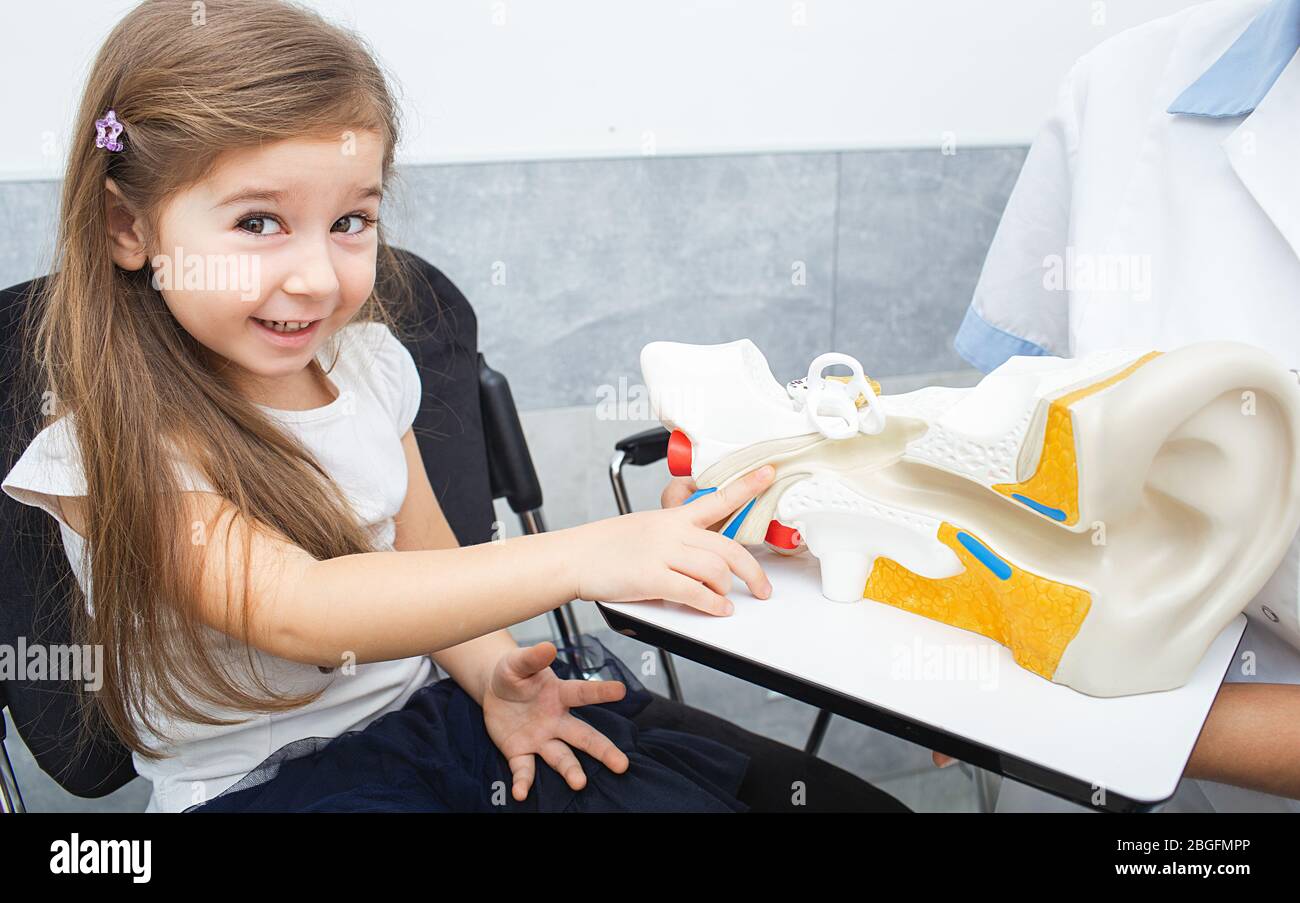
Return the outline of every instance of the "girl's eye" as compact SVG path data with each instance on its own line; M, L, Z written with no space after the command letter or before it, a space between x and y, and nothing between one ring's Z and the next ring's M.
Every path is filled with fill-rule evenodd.
M278 222L271 217L259 215L245 217L237 225L241 230L255 234L264 235L275 234L281 230Z
M377 220L367 215L358 213L344 216L335 222L335 227L344 224L342 229L335 228L334 231L338 231L344 234L358 234L376 223Z

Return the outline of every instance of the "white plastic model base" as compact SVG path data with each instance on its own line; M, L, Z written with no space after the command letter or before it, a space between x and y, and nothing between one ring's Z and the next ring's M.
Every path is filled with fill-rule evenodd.
M1221 629L1244 608L1277 567L1300 523L1300 391L1295 375L1259 349L1233 342L1202 343L1163 353L1121 349L1077 359L1013 357L971 389L934 387L895 396L881 395L852 357L823 354L804 378L782 386L753 342L741 340L716 346L653 342L640 355L656 416L673 431L668 460L673 473L692 476L700 489L719 487L767 462L778 471L771 487L734 517L723 532L745 544L763 543L793 554L804 547L819 560L825 597L841 601L876 600L989 636L1009 648L1018 663L1041 676L1092 695L1115 696L1182 686ZM848 364L852 377L824 377L830 363Z

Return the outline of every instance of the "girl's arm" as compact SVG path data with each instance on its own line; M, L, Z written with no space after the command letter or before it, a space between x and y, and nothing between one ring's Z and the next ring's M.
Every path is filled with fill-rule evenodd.
M713 614L730 614L733 574L743 579L754 596L767 599L772 589L756 560L741 544L706 529L768 488L773 471L767 465L686 507L629 514L559 531L460 548L360 553L320 561L265 525L250 521L223 497L207 492L182 492L186 523L203 522L207 543L180 546L200 571L197 618L204 624L242 640L245 611L249 626L248 643L280 658L329 667L431 654L534 617L573 599L628 601L667 599ZM84 499L62 498L65 518L84 537ZM244 591L244 537L251 542L248 593Z
M402 441L408 473L408 486L403 504L396 517L396 535L394 546L399 551L426 549L459 548L459 542L442 511L428 477L413 430L408 430ZM508 630L501 630L434 653L431 657L480 705L493 669L502 656L518 647Z

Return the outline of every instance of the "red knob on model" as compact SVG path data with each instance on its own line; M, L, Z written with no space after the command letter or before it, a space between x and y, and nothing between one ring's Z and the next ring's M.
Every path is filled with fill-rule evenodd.
M692 472L692 446L691 441L685 433L679 430L675 430L670 434L667 453L667 462L671 475L679 477L690 477Z
M765 539L765 541L779 548L792 550L798 548L803 540L796 529L782 524L776 520L770 520Z

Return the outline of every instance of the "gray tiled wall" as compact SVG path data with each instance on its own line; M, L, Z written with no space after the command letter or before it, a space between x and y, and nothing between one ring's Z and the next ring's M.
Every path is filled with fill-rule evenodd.
M952 338L968 306L986 252L1025 155L1023 148L964 151L948 156L932 151L891 151L841 154L838 196L837 255L833 333L835 348L857 356L872 375L914 374L968 367L952 348Z
M830 345L833 308L837 157L826 154L700 158L655 158L420 168L406 173L408 188L395 230L402 244L441 266L470 298L479 314L482 347L489 360L510 377L515 397L522 410L594 403L598 385L638 379L637 351L652 338L714 343L748 335L770 354L775 368L795 370ZM807 276L796 285L793 276L800 265Z
M766 352L778 378L798 376L814 356L832 348L857 355L873 375L920 374L966 367L950 346L1001 212L1024 157L1023 148L964 150L952 156L929 150L486 164L408 168L396 210L385 213L399 242L439 265L468 295L479 314L481 346L491 362L508 375L521 410L595 404L599 386L638 381L637 353L644 342L661 339L707 343L750 337Z

